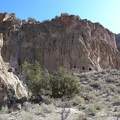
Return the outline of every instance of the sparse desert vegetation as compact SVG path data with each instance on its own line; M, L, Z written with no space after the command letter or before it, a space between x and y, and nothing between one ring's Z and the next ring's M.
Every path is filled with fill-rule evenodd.
M36 104L29 102L24 103L21 110L12 112L9 112L9 110L7 110L7 107L3 107L0 113L0 120L119 120L120 118L120 71L118 70L112 69L107 70L109 69L98 72L91 72L81 73L77 78L77 80L80 84L79 88L79 92L70 97L66 97L66 95L59 98L55 98L48 95L46 95L42 94L42 101L39 102L39 104Z

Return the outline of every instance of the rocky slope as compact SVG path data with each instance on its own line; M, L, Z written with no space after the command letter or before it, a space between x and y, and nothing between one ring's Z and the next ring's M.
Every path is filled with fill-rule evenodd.
M118 50L117 50L115 38L114 34L112 33L108 30L98 23L93 23L90 21L86 20L82 20L77 16L65 14L61 14L61 16L60 17L56 17L50 21L45 21L41 23L25 23L25 24L21 21L12 18L12 17L7 19L6 21L1 22L0 26L0 30L3 32L4 36L4 45L2 49L2 55L5 61L9 61L11 65L17 68L18 66L22 64L24 60L26 60L30 62L34 62L34 60L36 60L40 61L42 67L49 69L47 70L52 70L56 69L61 66L63 66L67 67L70 71L79 73L79 72L95 70L99 70L107 68L114 68L119 69L120 67L120 54Z
M79 83L80 81L80 93L69 100L65 99L55 99L48 97L43 97L43 101L41 104L37 104L25 103L20 111L19 111L8 113L7 108L3 108L0 112L0 120L29 120L78 120L120 120L120 71L107 69L102 71L96 72L90 72L82 73L78 78Z
M4 35L0 34L0 110L2 106L8 104L9 100L13 98L11 97L19 98L23 97L27 97L27 91L26 89L22 84L18 78L18 77L13 74L14 69L8 64L10 63L5 63L2 58L1 55L1 49L3 45L3 36Z

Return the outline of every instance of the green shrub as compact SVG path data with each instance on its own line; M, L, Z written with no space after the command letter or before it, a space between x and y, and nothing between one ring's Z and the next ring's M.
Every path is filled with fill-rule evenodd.
M9 14L14 18L12 19L16 19L16 14L14 13Z
M42 70L42 68L40 66L39 62L35 61L36 62L32 64L28 64L26 60L22 65L23 72L25 77L24 76L25 80L24 80L27 85L29 90L33 93L34 96L39 96L40 94L45 92L46 90L48 94L49 92L49 95L53 95L51 96L55 98L60 98L64 96L70 96L74 94L78 93L79 89L79 84L77 80L76 81L76 77L71 76L67 70L65 68L61 67L60 67L58 71L53 72L53 73L54 74L50 75L47 70Z
M31 17L28 18L28 23L32 22L33 23L37 22L36 19L35 19Z
M23 72L24 76L24 81L28 87L28 89L32 92L34 96L38 97L41 93L43 90L49 90L50 88L49 84L50 80L50 75L46 69L44 72L40 66L39 62L37 61L36 61L32 64L28 64L28 63L26 60L22 65Z
M55 98L60 98L64 96L69 96L70 94L70 96L74 94L78 93L79 88L79 84L76 79L75 77L71 76L67 70L65 68L61 67L60 67L58 71L53 72L53 76L51 77L50 84L52 91L52 96Z

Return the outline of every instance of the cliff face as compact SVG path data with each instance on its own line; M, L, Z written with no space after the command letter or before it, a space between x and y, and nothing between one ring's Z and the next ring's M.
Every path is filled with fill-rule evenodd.
M77 70L77 72L87 71L94 70L99 70L107 68L114 68L119 69L120 67L120 54L118 50L117 50L115 38L114 34L112 33L108 30L98 23L92 23L91 21L85 20L81 20L78 16L63 14L61 14L61 16L51 20L52 21L46 21L42 23L32 24L26 23L28 24L23 24L19 27L13 26L13 22L11 21L7 21L0 24L0 28L2 25L2 31L4 35L4 45L2 49L2 55L5 61L9 61L11 65L17 68L20 65L26 60L30 62L34 62L34 60L36 60L40 61L42 67L49 69L47 70L52 70L56 69L61 66L65 66L66 67L70 70ZM7 23L7 22L10 22L9 27ZM3 24L5 24L3 30Z
M116 42L118 50L120 51L120 34L115 34Z
M13 74L13 70L15 70L8 64L10 63L5 63L2 58L1 55L1 49L3 45L3 36L4 35L0 34L0 110L2 106L7 104L12 97L20 98L26 96L27 98L27 91L26 89L22 84L18 78L18 77Z

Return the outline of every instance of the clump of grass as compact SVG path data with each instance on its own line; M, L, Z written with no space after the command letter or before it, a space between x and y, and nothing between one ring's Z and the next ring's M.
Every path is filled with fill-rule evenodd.
M74 119L75 120L87 120L87 114L85 112L81 111L79 112L78 112Z
M69 108L75 106L80 105L80 104L85 102L84 98L80 96L77 95L75 96L71 99L62 101L61 100L57 100L56 102L56 106L59 107L65 107Z
M111 91L112 92L117 93L117 89L115 85L114 84L110 84L112 85L109 85L109 87Z
M79 77L79 78L81 82L84 81L88 81L91 74L89 73L81 73Z
M40 107L41 107L42 112L47 113L51 113L54 108L53 104L47 105L43 103Z
M11 116L8 114L2 113L4 114L0 114L0 120L9 120L7 119Z
M106 70L102 70L104 71L99 72L99 74L103 74L103 75L107 73Z
M73 100L68 100L70 101L63 101L59 102L58 107L62 107L71 108L74 104Z
M32 114L28 112L22 111L20 115L21 120L35 120L35 116Z
M76 104L80 104L85 102L84 98L83 98L80 96L76 95L73 99L73 100Z
M8 111L8 107L6 105L4 108L3 106L0 112L3 113L7 113Z
M23 113L23 117L24 117L26 116L26 120L27 120L28 117L30 117L30 119L31 120L31 119L34 120L38 120L35 118L36 119L31 118L31 116L28 115L30 114L31 115L36 117L37 116L41 117L45 117L49 114L53 112L54 109L55 111L55 107L54 104L48 104L50 105L42 103L41 105L37 104L25 103L24 105L24 109L27 113ZM27 114L28 112L29 114Z
M115 83L116 82L114 78L110 77L109 76L106 80L107 83Z
M118 97L113 103L114 106L120 106L120 97Z
M104 70L106 73L110 73L111 71L111 69L106 69Z
M86 113L89 115L95 116L95 115L97 111L94 106L93 104L88 104L90 105L87 105L86 109Z
M86 111L88 115L95 116L97 112L98 111L102 109L102 106L98 103L90 103L92 104L88 104L86 107Z

